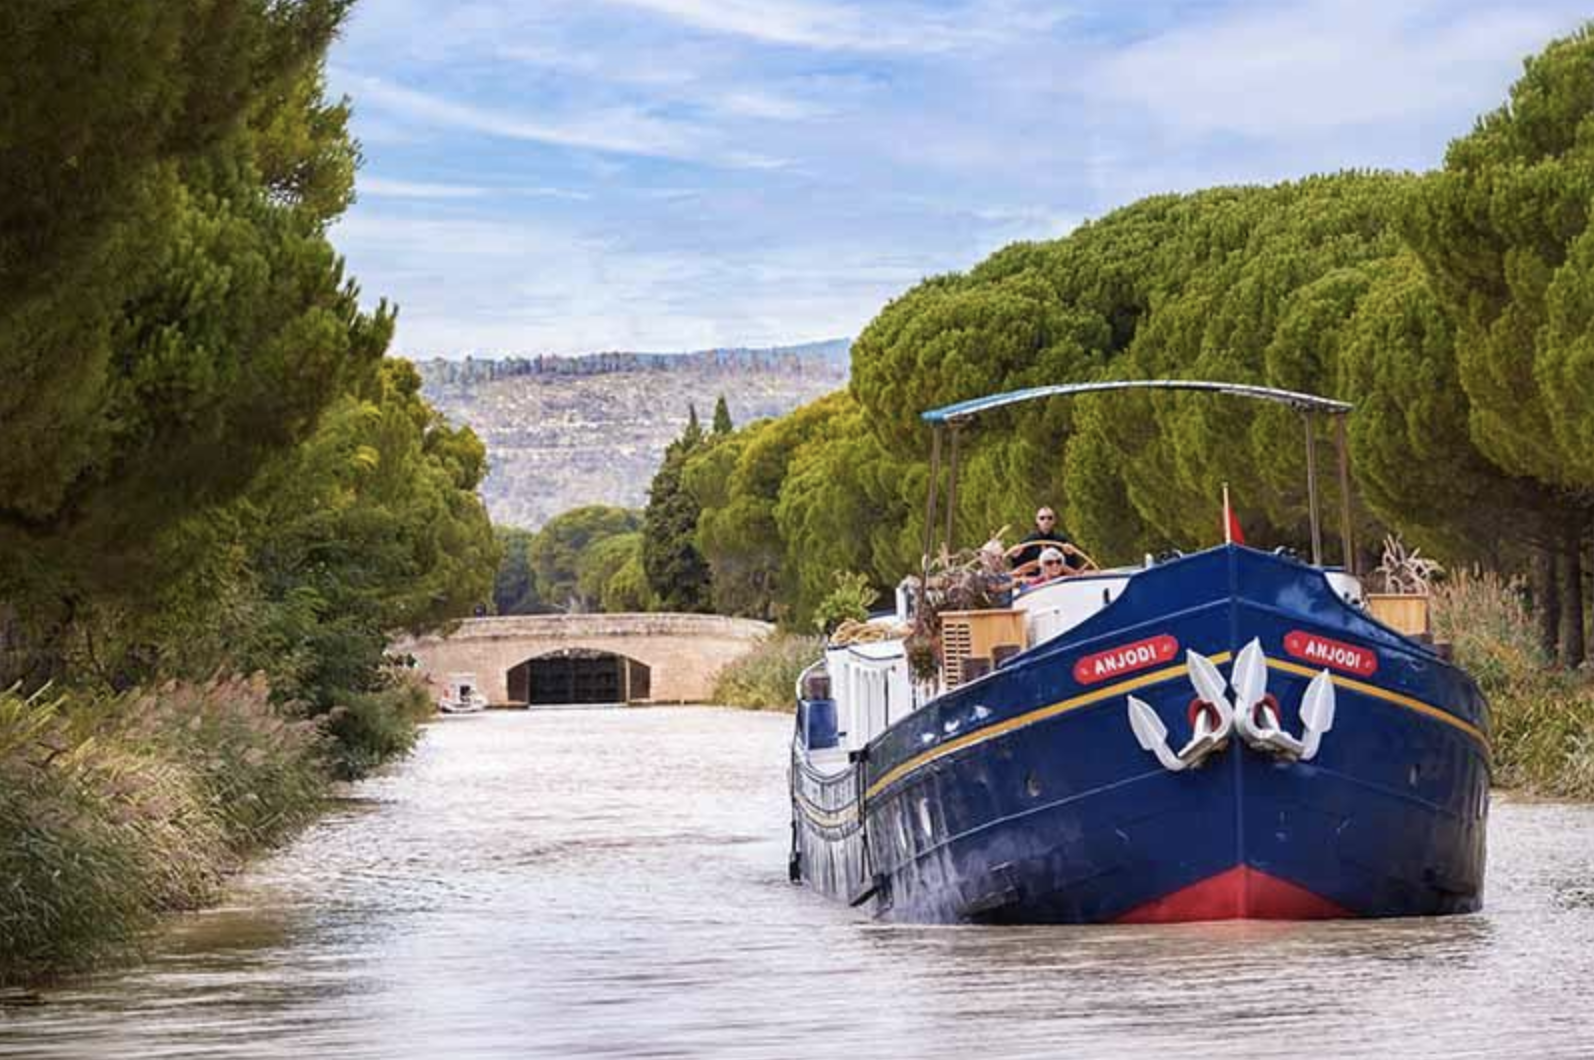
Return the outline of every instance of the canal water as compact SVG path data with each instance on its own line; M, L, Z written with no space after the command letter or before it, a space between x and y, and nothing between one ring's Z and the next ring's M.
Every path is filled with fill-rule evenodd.
M1417 921L1106 928L926 928L877 925L786 882L785 717L691 708L498 714L446 719L432 726L414 758L358 790L296 844L240 878L226 907L182 920L160 935L147 965L45 993L38 1005L0 1005L0 1055L32 1057L961 1057L1472 1057L1592 1057L1594 1041L1594 809L1499 798L1493 810L1487 912L1476 916Z

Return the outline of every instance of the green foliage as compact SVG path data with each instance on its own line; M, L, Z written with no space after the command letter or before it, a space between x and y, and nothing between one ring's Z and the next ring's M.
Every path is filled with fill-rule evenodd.
M596 602L604 612L647 611L652 601L642 563L643 535L640 529L596 540L582 554L579 562L578 591L583 598Z
M0 687L58 679L61 700L0 696L0 876L11 890L0 920L0 975L77 964L126 945L155 912L201 902L234 859L293 830L313 808L331 770L351 777L410 747L427 700L383 659L389 635L445 625L488 599L500 550L475 489L486 469L485 448L469 430L452 428L423 400L414 368L383 357L394 323L386 304L367 315L325 233L351 201L358 151L347 133L348 105L324 99L323 59L350 0L173 0L159 5L77 0L0 7L0 279L0 450ZM210 681L211 674L258 671L264 682Z
M1470 403L1458 380L1455 329L1451 318L1438 302L1413 255L1401 254L1381 264L1345 335L1341 375L1358 405L1348 424L1360 492L1374 512L1429 552L1446 556L1452 561L1483 560L1499 565L1511 540L1500 535L1500 528L1515 524L1545 498L1530 482L1507 475L1485 459L1472 442L1469 426Z
M92 697L0 693L0 877L6 881L7 901L0 904L0 985L91 967L132 951L157 914L194 907L212 898L224 873L263 844L278 841L308 820L321 803L326 782L319 731L275 707L261 681L224 680L197 686L175 684L137 696L103 700Z
M850 571L836 571L833 577L834 587L815 609L813 620L814 626L822 633L828 633L845 621L863 621L868 618L870 605L877 599L879 594L870 584L870 576Z
M683 436L668 447L662 464L651 484L643 524L642 564L651 598L665 611L697 612L710 609L710 570L696 542L700 505L684 484L685 469L692 457L706 445L694 408Z
M642 555L641 542L639 538L634 549L627 554L621 564L610 576L604 585L601 601L602 609L607 612L632 612L656 610L659 606L648 583Z
M497 526L493 530L503 558L495 576L492 592L494 614L513 615L536 614L543 609L529 555L529 549L536 536L534 532L518 528Z
M412 750L419 735L419 724L436 713L435 703L423 686L405 681L396 681L388 686L368 691L342 693L324 719L326 731L333 738L335 750L334 772L340 779L354 779L364 776L387 761L407 754Z
M408 730L404 695L395 693L382 655L389 636L396 630L423 631L469 613L489 594L500 554L485 509L474 491L485 468L485 451L467 428L453 429L420 397L418 376L406 361L386 361L373 385L335 405L312 440L261 478L240 508L257 604L242 613L243 624L230 639L234 664L267 672L279 697L300 702L315 716L340 711L350 719L334 726L346 772L356 774L406 742L390 738L386 729ZM379 725L372 714L381 709L395 715Z
M723 668L716 679L714 698L717 703L750 709L791 711L795 708L795 685L802 671L822 655L825 643L823 637L785 633L777 633L760 642L750 653Z
M323 232L349 200L355 156L342 107L321 101L320 57L348 5L337 0L186 0L136 14L115 3L75 3L50 19L28 5L9 5L0 28L10 107L0 139L9 145L0 175L0 200L6 203L0 250L0 368L14 384L0 400L0 443L14 456L0 468L0 593L74 600L181 577L191 560L162 538L194 513L236 498L274 455L308 437L327 402L380 356L392 328L386 308L365 316Z
M1438 587L1434 595L1434 624L1437 637L1453 641L1456 660L1471 673L1490 702L1494 780L1497 785L1553 797L1594 798L1594 683L1587 672L1554 669L1540 648L1532 620L1522 604L1520 590L1494 575L1460 577Z
M1425 177L1404 228L1427 269L1437 296L1456 319L1460 332L1458 371L1474 407L1469 425L1477 445L1503 471L1574 490L1594 484L1594 368L1590 352L1591 301L1588 296L1591 258L1590 205L1594 190L1594 32L1587 28L1529 59L1505 106L1482 118L1473 132L1451 144L1443 170Z
M591 565L596 559L596 549L610 539L639 531L642 521L637 512L612 506L592 505L571 510L555 517L533 538L528 551L529 561L535 576L538 596L552 606L566 610L589 611L599 604L606 581ZM602 556L615 570L625 560L617 557L611 549Z
M712 420L712 434L716 436L725 435L731 433L734 427L725 397L722 393L717 399Z
M855 406L844 392L823 398L778 420L758 422L730 435L687 460L683 480L700 504L695 537L712 573L713 601L716 611L762 618L782 617L800 623L829 589L829 571L859 566L859 550L867 540L859 531L874 521L863 517L835 537L796 538L791 531L811 515L821 518L809 505L797 500L783 512L784 493L796 470L836 450L843 426L859 427ZM853 496L844 491L854 475L829 480L805 476L801 481L807 490L825 490L830 497ZM838 559L817 581L811 574L817 564L832 558ZM826 472L835 465L826 459Z

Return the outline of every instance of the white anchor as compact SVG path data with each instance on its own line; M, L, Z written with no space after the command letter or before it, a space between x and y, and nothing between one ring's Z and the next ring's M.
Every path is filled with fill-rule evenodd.
M1267 661L1258 639L1252 639L1240 653L1235 662L1233 673L1235 727L1244 741L1253 748L1289 761L1310 761L1318 753L1323 735L1332 728L1335 711L1335 691L1329 672L1325 669L1313 677L1304 695L1300 711L1303 724L1303 734L1299 739L1282 729L1277 701L1267 693Z
M1187 660L1191 681L1201 702L1213 710L1198 709L1193 723L1194 735L1177 754L1167 745L1167 728L1151 706L1133 695L1127 697L1131 727L1141 748L1154 754L1165 769L1175 772L1198 766L1211 754L1225 747L1232 729L1252 748L1289 761L1309 761L1317 755L1324 734L1332 728L1335 710L1335 691L1327 669L1313 677L1304 695L1301 709L1304 731L1299 739L1282 729L1276 701L1267 694L1267 662L1258 639L1252 639L1238 655L1233 669L1236 703L1231 703L1227 695L1228 684L1214 663L1203 655L1187 649Z
M1141 747L1155 755L1164 768L1175 772L1200 766L1208 757L1226 746L1233 727L1233 710L1225 693L1224 679L1209 659L1195 652L1187 650L1188 666L1192 683L1204 709L1198 709L1192 723L1192 738L1176 754L1169 745L1167 729L1152 706L1132 695L1127 698L1131 727Z

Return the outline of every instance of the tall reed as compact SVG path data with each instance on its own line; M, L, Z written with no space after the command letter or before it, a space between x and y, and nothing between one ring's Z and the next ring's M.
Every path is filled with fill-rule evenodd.
M1495 784L1554 797L1594 799L1594 675L1555 668L1540 648L1534 623L1515 587L1491 573L1457 575L1435 589L1434 623L1436 635L1453 643L1457 662L1471 673L1490 702Z
M751 709L772 710L793 710L795 705L794 692L795 683L802 670L821 656L825 643L824 637L777 632L761 641L749 654L724 668L717 678L714 693L715 702Z
M92 967L136 951L141 935L161 913L196 908L212 898L227 873L246 855L283 837L313 816L326 790L325 740L319 729L274 707L261 680L221 679L201 685L170 684L155 690L110 699L83 694L0 695L0 984L22 982Z

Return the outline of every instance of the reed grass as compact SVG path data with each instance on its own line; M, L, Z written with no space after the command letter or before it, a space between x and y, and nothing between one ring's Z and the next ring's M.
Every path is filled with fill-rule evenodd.
M803 669L819 658L824 650L824 637L778 632L761 641L749 654L724 668L716 679L714 701L727 705L758 710L791 710L795 708L794 690L796 681Z
M1434 589L1434 624L1437 637L1453 642L1456 661L1474 677L1490 704L1495 785L1551 797L1594 799L1594 674L1557 668L1540 648L1533 619L1513 585L1490 573L1456 576Z
M0 692L0 985L31 982L88 969L137 953L140 939L161 913L198 908L215 896L222 881L247 855L282 838L308 821L321 805L328 781L326 738L318 728L273 705L263 680L221 679L201 685L174 684L112 699L85 694L34 695Z

